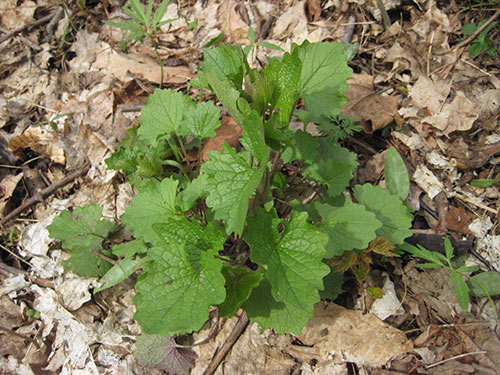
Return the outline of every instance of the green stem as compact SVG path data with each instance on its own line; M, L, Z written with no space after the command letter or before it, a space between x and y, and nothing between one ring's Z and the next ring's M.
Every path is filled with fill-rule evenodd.
M190 178L188 173L187 172L182 166L181 164L173 160L164 160L162 163L162 165L167 165L175 167L179 169L184 175L188 180L190 182L191 182L191 178Z
M179 149L175 143L170 138L167 138L167 142L169 145L177 161L177 162L181 163L182 161L181 155L179 153Z
M387 11L384 4L382 0L376 0L377 5L379 9L380 10L384 25L386 29L389 29L391 25L390 19L388 15Z
M272 165L270 170L266 170L265 183L262 191L262 195L260 197L261 202L258 203L261 204L265 198L266 195L269 188L271 179L275 171L275 168L280 156L280 151L278 151L275 155L273 160Z
M149 36L156 55L158 61L160 66L161 74L160 80L160 84L159 88L162 89L163 87L164 73L164 69L161 57L160 56L158 50L158 46L152 34L150 32Z
M73 23L71 15L69 14L68 5L66 1L62 1L63 9L65 13L68 18L69 22L71 26L75 32L79 32L78 31L76 27Z

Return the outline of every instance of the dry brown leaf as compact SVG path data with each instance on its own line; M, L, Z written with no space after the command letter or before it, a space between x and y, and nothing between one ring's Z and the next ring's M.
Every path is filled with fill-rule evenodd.
M20 173L16 175L11 174L6 176L1 180L0 185L0 214L4 214L7 203L18 183L23 177L23 173Z
M424 110L427 116L422 119L422 122L430 125L447 135L454 131L465 131L471 129L474 122L479 116L479 110L476 104L467 98L462 91L457 91L455 96L450 103L446 101L450 92L451 86L451 81L447 80L440 80L434 81L422 75L409 91L414 106L419 109ZM414 117L416 112L407 111L405 116L410 117Z
M455 97L451 103L445 103L441 111L425 118L422 121L431 125L440 130L447 135L455 131L466 131L471 129L474 122L479 116L479 112L477 106L465 96L463 92L458 91Z
M32 22L34 13L37 6L33 1L24 1L20 7L17 0L2 0L1 5L1 26L6 29L10 30L18 28Z
M291 37L291 41L295 43L300 44L308 38L309 33L307 27L307 19L305 13L303 2L297 1L294 5L288 8L276 21L273 28L271 36L272 39L281 40L285 40Z
M404 71L411 71L412 77L420 77L422 73L420 65L416 57L412 55L412 51L405 50L396 40L387 52L385 59L385 61L394 63L393 64L391 71L392 72L397 74L399 79L404 82L408 82L409 78L407 74L403 76L403 75L398 74Z
M364 170L364 177L366 182L374 182L379 180L384 170L385 161L386 155L388 150L374 154L371 158L366 164Z
M318 21L321 15L322 8L321 5L321 1L319 0L307 0L306 4L309 16L309 21L315 22Z
M413 350L413 346L404 333L392 327L370 314L365 315L360 311L352 311L333 303L322 302L315 304L315 316L311 318L299 337L302 343L311 347L317 355L316 359L320 362L329 362L333 354L337 357L337 362L345 361L353 362L358 365L379 366L385 365L390 359Z
M374 92L372 88L372 77L366 74L354 74L347 81L349 88L345 95L348 101L348 103L342 107L342 113L355 117L360 117L367 123L363 124L365 132L370 134L379 129L383 128L394 121L395 116L397 115L398 105L399 101L397 97L393 97L383 96Z
M426 192L430 199L434 199L438 194L444 190L443 183L437 178L433 172L428 169L425 165L420 164L417 167L412 177L412 181L416 182L419 187Z
M409 93L415 106L422 109L428 109L432 115L439 112L445 103L445 101L449 94L451 87L451 82L444 80L434 81L424 76L420 76L413 86L409 89Z
M469 230L468 226L471 221L471 217L465 210L462 206L458 207L452 206L450 204L447 216L447 229L466 235L470 234L470 230Z
M238 10L239 7L244 7L245 2L230 0L222 3L217 12L217 19L225 33L231 43L247 44L249 43L248 34L249 25L244 22Z
M216 131L216 136L211 138L207 140L202 149L202 160L207 162L208 158L208 152L214 150L218 151L222 151L222 144L226 142L229 146L234 147L238 144L241 137L242 130L233 118L229 116L223 116L221 121L221 125Z
M157 61L147 56L140 54L122 54L108 49L97 55L96 61L92 65L94 68L105 69L115 77L122 81L127 81L139 77L153 83L159 84L161 80L161 71ZM178 66L170 67L166 66L164 69L164 83L177 84L187 83L194 75L187 66Z
M295 362L293 358L283 352L284 348L291 343L292 339L289 335L281 335L281 336L270 334L270 329L262 333L257 324L250 324L241 337L237 340L232 349L224 361L219 367L220 373L236 375L256 374L269 375L281 375L290 374ZM192 348L197 352L198 356L195 366L191 371L191 375L202 375L216 352L231 333L234 326L238 321L237 317L222 320L220 331L214 339L203 345ZM195 334L197 340L201 339L206 336L206 332L202 332L203 336L199 334Z
M54 132L49 129L51 128L42 128L42 126L38 126L29 129L20 135L9 139L8 148L14 152L22 148L30 148L37 153L45 157L49 158L54 162L60 164L65 164L65 156L63 148L59 143L58 139Z

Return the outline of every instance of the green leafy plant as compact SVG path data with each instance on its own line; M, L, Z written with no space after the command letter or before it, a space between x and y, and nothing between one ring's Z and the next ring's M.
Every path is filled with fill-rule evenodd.
M494 42L489 38L487 34L497 25L497 22L493 22L485 28L474 40L471 44L469 48L469 54L472 59L478 56L482 53L485 53L491 56L495 56L497 52L494 46ZM487 20L485 20L476 25L473 23L469 23L464 25L462 29L462 33L467 36L473 35L476 30Z
M350 186L357 164L356 155L338 144L343 135L356 130L352 122L345 126L334 120L341 118L340 107L345 103L346 81L352 73L340 43L304 43L293 47L280 58L273 58L260 70L250 68L243 47L222 44L204 51L197 78L191 81L192 86L209 91L221 103L195 101L185 94L160 88L150 95L141 114L139 127L130 131L120 148L107 162L111 168L120 168L139 191L120 219L126 229L133 233L135 240L124 244L112 244L106 239L117 227L101 218L99 208L89 206L62 213L48 228L52 237L62 241L62 247L73 254L66 264L76 272L89 276L102 276L100 290L114 285L142 267L135 286L136 318L146 334L173 335L199 330L208 318L210 306L216 306L221 316L232 316L242 307L250 320L281 333L288 332L299 334L313 313L313 305L322 298L332 298L342 286L342 272L332 272L327 260L349 252L387 252L410 235L412 216L403 201L408 192L387 190L369 184ZM222 143L221 151L207 149L221 123L221 106L243 131L237 148ZM324 137L314 137L304 130L292 131L289 123L294 116L310 120L321 126ZM371 242L383 237L383 247ZM405 184L387 183L394 190ZM397 179L395 171L385 178ZM99 267L87 265L91 258ZM155 160L146 163L147 156Z
M155 35L159 27L174 21L173 19L162 20L166 12L170 0L163 0L153 14L153 10L154 0L149 0L146 8L141 4L139 0L127 0L128 6L122 9L133 19L124 22L102 21L105 23L118 28L128 31L128 35L122 39L122 50L125 50L125 42L134 39L140 42L146 37L150 40L160 66L161 74L160 89L163 85L164 71L163 63L158 51L158 44Z
M421 268L442 268L450 271L450 281L452 281L454 286L454 292L462 311L468 311L470 303L470 296L487 296L495 312L496 310L495 305L490 296L500 294L500 273L491 271L483 272L470 277L470 273L478 271L479 266L455 265L453 261L454 255L454 250L449 238L444 238L444 254L434 251L429 251L420 245L414 246L406 243L400 247L415 257L427 261L427 263L419 263L417 266Z
M244 47L243 51L244 51L245 55L249 55L251 51L257 49L255 48L262 47L267 48L273 50L282 51L284 50L280 47L272 43L264 41L260 42L257 43L256 38L257 40L256 35L252 27L249 27L248 32L248 38L251 44Z

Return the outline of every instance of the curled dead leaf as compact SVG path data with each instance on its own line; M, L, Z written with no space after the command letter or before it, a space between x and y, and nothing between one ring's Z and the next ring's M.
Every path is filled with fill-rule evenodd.
M392 327L370 314L365 315L360 311L352 311L333 303L321 302L315 305L315 316L311 318L299 337L302 343L312 347L311 351L317 353L317 361L322 362L328 362L334 354L338 362L345 361L353 362L359 365L380 366L384 365L392 358L412 350L413 346L403 332Z
M0 183L0 214L4 214L6 206L19 181L23 178L23 173L20 173L16 175L11 174L4 177Z
M41 155L49 158L54 162L60 164L65 164L65 156L63 148L59 144L57 137L52 131L39 127L30 128L20 135L13 137L9 140L8 147L11 151L15 152L20 149L29 147L30 148L37 153Z
M366 74L353 74L347 82L349 84L349 88L345 95L348 101L348 103L342 107L342 112L353 117L360 117L365 121L363 124L364 131L369 134L388 125L394 121L397 114L399 101L397 97L384 96L372 90L372 77Z
M245 23L241 15L246 13L246 9L243 2L233 0L222 2L217 13L217 18L221 26L231 43L239 43L248 44L248 31L249 25Z

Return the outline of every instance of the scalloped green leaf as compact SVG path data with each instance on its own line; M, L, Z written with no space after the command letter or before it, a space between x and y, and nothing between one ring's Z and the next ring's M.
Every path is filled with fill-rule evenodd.
M297 53L285 53L282 59L274 59L269 63L262 72L274 85L276 95L274 108L276 109L270 121L275 122L278 128L288 127L290 121L290 117L294 109L299 96L299 83L301 76L301 71L302 65Z
M353 190L355 198L359 203L364 205L366 209L372 212L376 215L377 219L381 221L383 225L376 232L378 236L382 236L395 245L402 244L406 238L413 234L410 230L412 223L412 217L407 208L397 196L390 194L390 192L379 187L368 184L354 186Z
M204 75L204 76L210 86L223 106L238 124L242 124L241 123L243 119L243 115L238 107L238 101L240 98L240 91L234 87L234 85L228 80L221 79L215 70L211 70Z
M230 317L234 315L242 305L249 297L255 287L259 285L264 275L262 271L253 271L239 267L233 267L228 265L222 268L222 272L226 280L226 300L218 306L220 316L225 317Z
M248 159L224 143L222 146L222 152L213 151L209 153L210 160L202 165L202 173L206 174L205 188L208 194L206 201L207 206L214 209L216 219L224 220L226 224L226 232L228 235L234 232L238 236L242 234L248 209L249 201L253 194L263 175L265 164L259 169L251 168Z
M306 41L303 45L295 47L302 62L302 66L300 82L300 96L304 98L306 110L317 115L333 116L340 114L340 107L347 102L344 95L348 87L346 80L352 75L352 70L347 64L347 57L343 51L343 47L341 43L332 43L324 42L311 44Z
M354 170L358 164L356 160L356 154L351 152L337 144L325 144L322 139L321 152L321 159L303 171L305 177L328 186L328 195L332 197L341 194L347 187L354 174Z
M220 118L220 110L215 106L213 102L209 101L205 103L199 103L187 110L185 114L178 132L179 135L186 136L194 136L201 139L216 136L215 130L221 125Z
M166 178L160 182L153 180L143 187L139 193L134 197L131 203L120 218L127 228L133 232L134 236L148 242L152 242L157 238L156 234L152 228L153 224L164 222L174 215L176 211L175 205L178 182L170 178Z
M283 312L287 316L287 320L279 328L274 327L279 333L290 332L300 334L301 329L314 314L313 305L320 300L319 291L323 289L323 277L330 272L329 267L321 261L326 254L325 247L328 241L328 236L320 232L319 229L307 223L307 212L292 215L292 219L284 225L284 231L279 233L278 219L274 210L269 213L259 207L256 211L256 216L248 217L248 231L244 240L249 244L253 261L265 267L266 276L272 287L272 296L276 301L284 304Z
M317 203L316 207L322 217L321 230L328 235L329 239L327 249L328 253L326 257L341 256L346 251L354 249L363 249L367 247L370 241L377 237L376 231L382 227L382 222L379 221L374 213L366 210L363 205L355 203L347 199L342 207L335 207L327 204Z
M66 268L84 277L98 277L103 275L111 268L111 264L96 255L94 252L103 253L102 242L110 233L118 228L116 224L102 219L102 207L95 205L89 205L75 208L72 212L68 211L63 211L58 217L54 218L52 222L47 228L51 237L61 241L62 248L72 254L70 258L62 263Z
M241 142L245 148L249 151L262 163L268 162L270 148L266 144L264 138L264 129L262 119L256 111L252 110L244 115L243 120L241 125L242 129L242 135Z
M202 83L204 79L204 74L213 70L216 73L220 80L229 80L237 87L241 87L243 76L243 53L240 46L235 46L228 44L222 44L214 49L205 48L203 51L203 60L200 64L199 76Z
M153 146L157 146L159 137L167 135L173 132L177 132L181 124L184 115L187 110L194 106L194 101L188 96L179 92L174 92L169 89L157 89L149 96L143 109L139 120L140 124L138 131L139 136Z
M218 252L223 249L224 237L221 233L215 233L211 227L203 227L196 222L190 222L184 217L171 217L164 223L152 225L158 236L157 244L148 253L151 261L144 265L144 274L140 276L136 284L137 296L133 299L137 307L135 318L140 324L144 332L165 335L183 334L200 329L208 318L210 305L214 305L222 303L226 297L224 288L225 280L221 272L222 262L218 257Z

